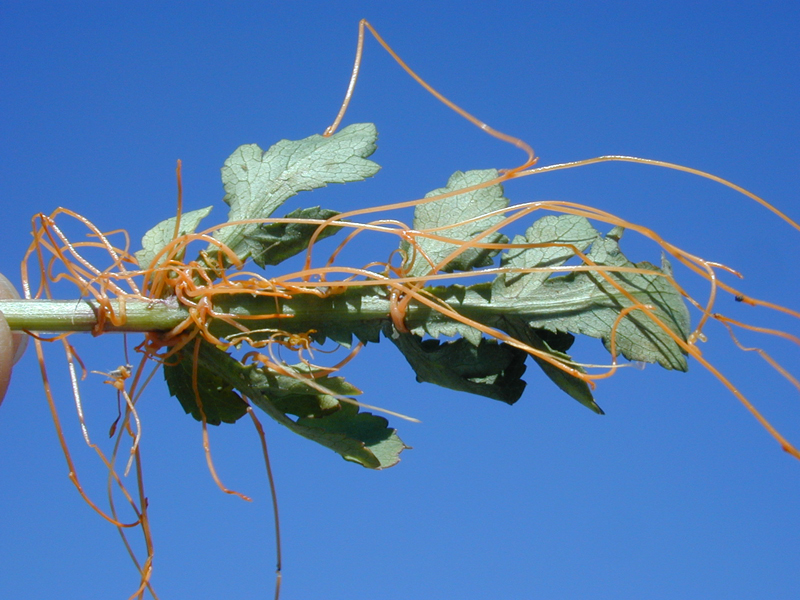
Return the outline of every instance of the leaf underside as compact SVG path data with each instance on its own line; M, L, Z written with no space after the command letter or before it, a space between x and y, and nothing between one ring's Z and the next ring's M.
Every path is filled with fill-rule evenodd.
M227 195L222 199L230 206L228 222L255 219L267 219L287 200L299 192L320 188L332 183L344 183L362 180L375 174L381 167L366 158L376 150L377 132L373 124L354 124L329 137L317 135L298 141L281 140L266 151L254 144L241 146L226 160L222 170L223 186ZM228 247L243 261L261 246L252 237L260 225L251 223L224 228L215 233L215 238ZM217 248L209 246L208 252L214 256Z
M310 388L303 383L301 378L278 375L268 369L252 365L243 365L240 361L198 337L185 352L180 353L174 366L165 365L165 375L171 393L177 397L186 411L199 420L200 416L191 382L193 346L198 343L198 386L207 422L211 424L234 421L245 414L248 405L231 390L235 389L281 424L299 434L333 450L349 461L356 462L367 468L378 469L390 467L399 462L399 455L406 446L383 417L359 411L357 406L335 399L334 394L360 392L340 378L316 378L315 382L333 393L327 394ZM204 388L212 378L215 385ZM291 415L300 415L296 420L289 417Z
M508 207L510 201L504 197L502 185L496 185L450 196L416 206L413 224L415 230L437 229L434 235L452 240L452 242L418 236L416 247L404 241L400 247L413 261L408 270L408 276L425 276L438 264L440 271L451 272L455 270L466 271L476 268L490 266L498 250L471 247L466 249L450 260L447 259L464 242L472 240L488 243L504 243L508 237L499 233L484 235L485 231L503 220L502 214L478 219L488 212L502 210ZM462 172L458 171L450 177L446 186L429 192L424 198L433 198L462 189L478 185L497 178L498 172L493 169Z
M156 256L172 241L175 233L176 217L171 217L161 222L144 234L142 241L142 249L135 253L135 258L142 269L157 267L165 261L164 255L155 263ZM208 207L182 214L177 235L181 236L194 233L202 219L208 215L213 207Z

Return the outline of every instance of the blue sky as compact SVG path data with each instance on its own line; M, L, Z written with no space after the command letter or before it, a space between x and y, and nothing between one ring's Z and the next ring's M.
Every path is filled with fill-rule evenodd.
M690 165L727 178L759 194L797 219L800 151L800 7L795 3L502 3L408 2L395 9L368 3L238 3L146 4L3 2L0 6L0 187L3 210L4 274L19 284L18 263L30 241L30 217L63 206L76 210L106 230L124 226L136 241L150 226L174 213L174 161L183 159L185 207L214 206L217 217L224 217L218 167L237 146L322 133L337 111L351 68L358 18L367 17L404 58L438 89L489 124L531 142L544 164L608 154L631 154ZM800 469L717 381L695 364L688 374L628 369L600 385L595 397L608 414L600 418L561 394L531 366L526 395L513 407L416 383L412 371L391 344L368 347L344 372L369 402L412 415L423 424L392 421L410 446L400 465L383 472L370 472L270 423L266 424L283 516L285 599L300 598L749 598L789 598L800 594L798 500ZM245 423L212 431L214 458L226 484L255 498L251 505L217 491L206 469L198 424L186 416L158 377L141 401L145 473L156 547L154 583L161 598L269 597L274 560L269 500L257 439ZM19 364L0 414L0 570L6 597L126 598L137 579L116 532L85 505L71 485L47 409L32 351ZM562 198L596 206L652 228L682 248L740 269L747 293L797 308L796 232L740 195L699 178L637 165L608 164L529 178L506 186L512 202ZM384 168L372 181L314 191L313 202L341 210L414 198L443 185L455 169L515 166L520 153L485 136L428 96L368 38L362 76L347 122L374 121L381 135L375 159ZM723 327L710 327L704 355L729 374L789 437L800 441L797 391L752 355L735 350ZM82 443L66 378L52 352L56 395L83 482L102 503L105 483L102 466ZM120 339L72 338L90 369L108 371L124 361ZM94 378L83 394L100 433L117 414L113 394ZM796 330L796 323L722 299L718 310L762 325ZM629 235L622 247L633 260L659 261L660 250ZM747 336L793 367L800 357L797 348ZM594 353L599 342L587 340L578 346Z

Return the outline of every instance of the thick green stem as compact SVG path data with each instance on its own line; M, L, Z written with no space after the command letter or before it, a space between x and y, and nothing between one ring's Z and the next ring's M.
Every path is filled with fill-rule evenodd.
M214 302L214 311L220 314L232 315L250 330L281 330L299 334L313 329L326 335L333 329L351 331L368 328L379 332L381 324L390 320L391 303L383 293L376 294L374 290L351 287L341 293L322 298L313 294L299 294L287 299L243 294L219 295ZM0 309L12 330L59 332L94 331L101 308L98 302L86 299L72 300L0 300ZM189 315L188 308L179 305L174 299L149 301L129 300L125 302L125 323L117 326L106 320L103 332L140 332L169 330L184 321ZM436 317L444 318L428 306L412 301L405 312L405 322L412 328L425 323ZM489 303L484 301L477 306L459 305L459 311L486 321L494 311ZM220 336L237 331L221 319L211 323L211 331ZM113 300L110 305L116 315L122 314L119 300Z
M233 315L250 329L278 328L294 332L306 331L310 329L322 330L334 322L347 327L347 323L389 320L390 303L387 299L365 294L358 290L352 289L342 294L325 298L307 294L279 300L270 297L242 295L220 296L213 309L219 313ZM12 330L63 332L93 331L97 323L97 316L101 310L100 304L94 300L78 299L74 300L0 300L0 309ZM125 323L117 326L106 320L103 332L131 332L166 331L183 322L189 315L188 309L170 299L149 301L129 300L125 302ZM212 329L219 334L232 332L231 327L221 322ZM110 305L116 315L122 314L120 300L113 300Z
M76 300L0 300L0 309L12 330L44 331L51 332L92 331L97 323L97 316L101 310L99 303L85 299ZM127 332L168 330L180 323L188 316L188 312L174 302L160 301L127 301L125 305L126 320L122 326L115 326L107 321L103 331ZM115 314L121 314L119 301L115 300L110 302Z

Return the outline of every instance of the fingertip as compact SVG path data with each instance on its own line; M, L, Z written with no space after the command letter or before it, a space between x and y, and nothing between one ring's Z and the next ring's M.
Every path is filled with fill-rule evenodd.
M2 313L0 311L0 404L1 404L7 390L10 381L11 371L14 360L14 337Z
M27 346L27 335L20 332L12 332L2 312L0 312L0 404L5 395L10 381L12 366L21 358ZM13 284L0 272L0 299L19 299L20 296Z

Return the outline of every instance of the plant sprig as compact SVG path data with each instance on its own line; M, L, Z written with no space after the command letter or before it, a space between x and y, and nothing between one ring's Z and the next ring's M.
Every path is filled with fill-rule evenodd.
M586 370L567 354L576 333L600 338L613 355L686 371L685 353L675 339L686 340L689 333L689 312L672 280L669 264L630 263L619 248L620 227L603 236L584 217L571 214L541 217L511 243L500 230L510 209L494 170L456 172L443 188L431 191L415 209L413 231L398 245L405 262L390 275L377 273L372 280L358 280L292 294L291 278L282 277L279 297L232 293L213 297L214 313L229 315L247 335L230 326L230 319L209 322L209 331L222 340L248 340L258 346L284 340L282 336L301 335L317 345L328 339L346 346L389 338L404 355L420 380L514 404L527 386L522 378L529 355L564 392L596 412L602 414L582 373ZM243 262L251 260L261 267L276 264L307 249L312 238L328 237L355 224L337 219L338 211L316 207L295 210L279 221L270 221L283 203L298 192L373 176L380 167L366 158L376 149L376 130L372 124L356 124L328 138L316 135L296 142L281 141L265 152L254 145L241 146L227 159L221 173L229 207L229 223L214 230L215 244L210 244L197 260L208 266L206 280L215 279L227 261L218 250L223 244ZM271 360L261 364L244 364L230 353L231 347L217 347L203 340L194 374L188 349L163 369L170 389L187 412L210 423L233 422L244 414L244 395L280 423L368 468L393 466L405 446L383 418L361 411L347 400L359 391L339 377L330 377L306 361L293 366ZM136 255L142 267L156 268L152 261L170 241L174 218L156 225L142 240L143 248ZM441 283L440 273L462 273L465 279L482 277L481 283L426 286L425 282ZM183 215L181 232L194 232L209 208ZM405 297L401 324L395 314L399 295ZM636 308L643 305L658 316L658 322ZM307 277L296 282L296 288L309 284Z

